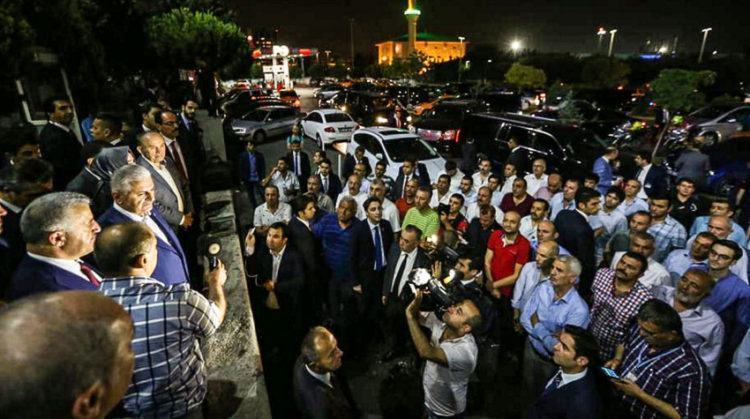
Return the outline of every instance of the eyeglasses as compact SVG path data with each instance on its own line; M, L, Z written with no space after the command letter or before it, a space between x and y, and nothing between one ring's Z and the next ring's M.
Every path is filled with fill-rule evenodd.
M713 249L709 251L710 256L714 256L719 258L719 259L727 261L732 259L732 256L721 254L720 254Z

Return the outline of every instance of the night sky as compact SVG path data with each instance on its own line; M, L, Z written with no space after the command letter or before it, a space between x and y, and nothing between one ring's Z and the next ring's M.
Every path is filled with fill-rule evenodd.
M633 53L649 39L656 43L670 42L679 35L678 52L697 52L700 46L701 28L712 27L708 40L706 51L739 52L750 45L750 31L742 26L749 16L748 1L644 0L608 0L594 1L572 0L477 1L463 0L417 0L422 13L419 22L419 30L447 35L464 35L469 42L494 44L504 49L513 37L521 39L525 46L547 52L590 52L596 48L597 38L595 32L599 26L618 29L615 40L615 53ZM315 47L349 55L349 18L355 18L355 52L376 56L374 44L406 33L406 22L402 14L407 0L232 0L238 21L245 29L279 29L279 41L294 47ZM608 34L603 43L608 45Z

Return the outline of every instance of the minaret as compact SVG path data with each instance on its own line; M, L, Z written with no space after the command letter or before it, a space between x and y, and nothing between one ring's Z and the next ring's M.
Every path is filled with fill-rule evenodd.
M408 24L408 43L406 52L407 56L416 50L417 22L421 13L415 6L415 0L408 0L408 6L404 13L406 17Z

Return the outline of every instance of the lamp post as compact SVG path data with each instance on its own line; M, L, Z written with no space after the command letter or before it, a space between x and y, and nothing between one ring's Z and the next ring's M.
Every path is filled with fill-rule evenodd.
M615 35L617 31L617 29L613 29L609 31L610 35L610 40L608 53L608 57L611 57L613 52L613 48Z
M603 36L607 34L607 31L603 28L605 27L599 27L598 32L597 30L596 35L598 35L598 42L597 53L601 52L603 40Z
M698 64L702 63L703 56L708 35L708 33L713 29L709 27L710 28L705 28L700 31L703 32L703 38L699 55L698 60Z
M458 37L460 44L460 54L458 69L458 83L460 83L462 74L461 73L461 68L463 61L464 53L463 46L463 42L464 42L466 38L462 36L458 36Z

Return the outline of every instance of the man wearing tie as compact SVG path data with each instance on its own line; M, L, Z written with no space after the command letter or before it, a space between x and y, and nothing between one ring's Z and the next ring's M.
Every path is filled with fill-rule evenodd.
M301 151L301 141L294 140L289 144L290 150L286 156L292 165L292 171L297 176L302 192L306 192L307 179L311 173L311 169L309 156L305 152Z
M598 365L598 358L599 348L595 339L591 333L580 327L568 325L561 331L559 341L555 346L553 358L555 364L560 367L548 382L543 392L530 407L527 415L527 419L560 418L595 419L601 417L602 405L595 378Z
M319 168L319 175L321 182L321 191L330 197L333 202L336 202L338 197L342 190L342 186L341 181L337 175L331 172L332 165L331 162L328 158L324 158L320 163Z
M189 187L183 180L174 167L169 159L166 159L166 150L165 139L161 134L153 132L146 132L139 137L138 151L142 154L137 160L137 164L144 167L151 173L155 188L155 205L173 229L180 227L189 228L193 222L192 200Z
M97 290L102 278L88 265L79 259L93 251L96 237L100 229L89 207L90 201L85 195L69 192L58 192L45 195L34 200L26 208L21 218L21 228L26 244L27 252L12 277L7 298L13 300L41 292L72 290Z
M391 246L387 259L387 266L383 283L381 300L385 308L385 319L388 333L385 334L390 341L389 350L384 354L383 360L391 360L403 354L409 334L404 318L404 311L413 298L413 292L407 284L409 276L413 269L422 268L430 268L431 264L429 259L424 250L418 246L423 232L411 224L402 229L398 243Z
M187 168L188 166L181 148L176 139L179 132L179 124L177 116L171 111L163 111L157 114L155 118L159 131L164 138L167 152L167 160L171 160L180 175L184 181L189 182L190 179Z
M48 122L42 130L39 136L39 144L42 156L54 166L54 190L64 190L66 186L80 171L84 165L81 156L82 143L73 132L69 125L73 122L74 112L72 104L65 98L54 97L45 102L45 111L48 117Z
M154 204L155 188L151 175L146 168L136 165L128 165L119 169L113 174L111 182L113 205L97 221L103 228L110 225L133 221L142 222L153 232L157 240L158 257L155 269L150 276L168 286L189 282L189 271L185 254L179 240L169 225L159 212L153 209Z

